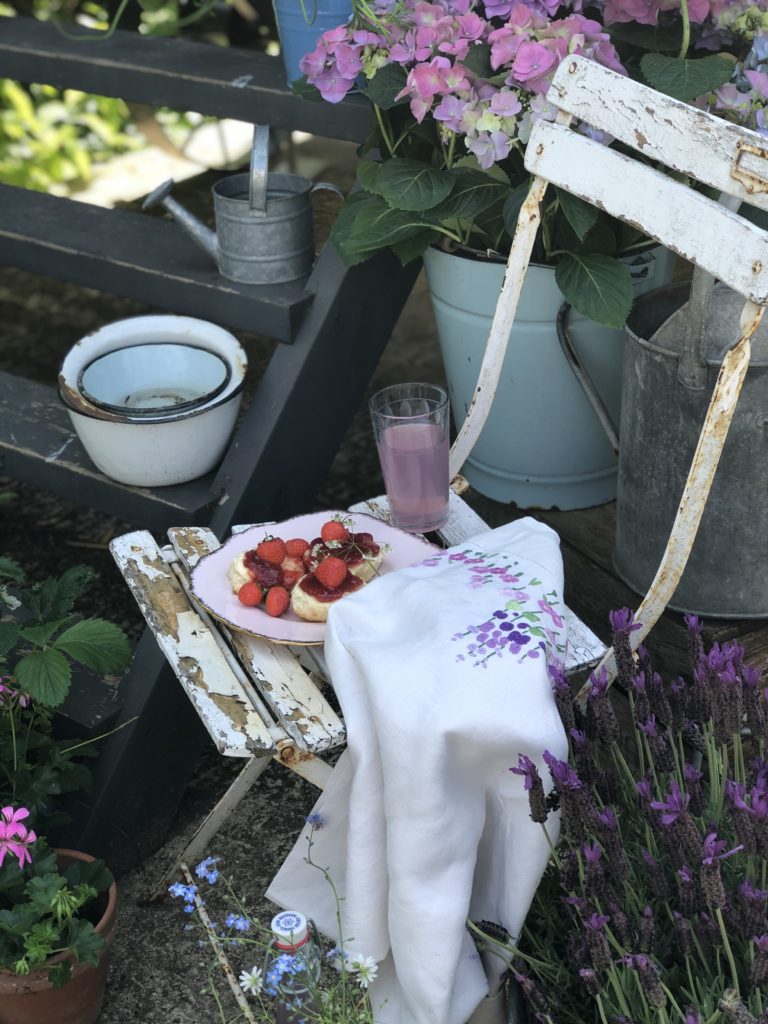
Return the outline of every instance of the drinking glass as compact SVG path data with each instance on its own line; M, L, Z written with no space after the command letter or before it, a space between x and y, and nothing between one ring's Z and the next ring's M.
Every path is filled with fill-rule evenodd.
M392 525L409 532L422 533L434 530L444 525L448 517L449 463L449 406L447 390L439 386L421 383L407 383L384 388L373 395L369 404L374 433L390 506Z

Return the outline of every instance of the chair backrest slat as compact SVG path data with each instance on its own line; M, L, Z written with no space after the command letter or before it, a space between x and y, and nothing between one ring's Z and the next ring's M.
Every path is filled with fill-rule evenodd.
M583 57L574 57L561 62L546 98L559 109L607 133L652 160L660 161L672 170L695 177L699 181L757 207L768 211L768 142L755 132L734 125L714 115L663 95Z
M768 303L768 235L753 224L710 199L649 166L598 143L563 125L540 121L535 125L526 152L525 166L528 170L640 229L686 259L704 267L733 289L760 305Z

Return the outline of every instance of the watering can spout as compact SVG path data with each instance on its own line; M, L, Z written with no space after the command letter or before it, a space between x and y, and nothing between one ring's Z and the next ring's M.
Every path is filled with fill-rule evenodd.
M168 179L147 196L142 204L142 209L148 210L159 204L170 213L173 218L187 233L198 246L202 249L216 262L218 257L218 246L216 234L193 215L177 201L170 196L174 183L173 179Z

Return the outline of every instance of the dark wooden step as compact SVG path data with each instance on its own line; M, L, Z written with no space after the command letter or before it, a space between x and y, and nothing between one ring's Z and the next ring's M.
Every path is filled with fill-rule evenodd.
M109 39L101 33L70 26L67 32L77 32L79 39L68 38L54 24L21 17L0 17L0 68L3 76L26 82L36 82L137 101L154 107L167 106L180 110L271 125L276 128L300 130L331 138L361 142L369 133L372 117L370 104L360 96L350 97L338 105L325 102L312 102L294 95L286 84L282 60L266 54L193 42L180 38L166 39L117 30Z
M177 224L161 216L118 210L105 210L92 205L0 184L0 263L111 293L137 299L143 303L210 320L284 341L291 341L313 297L300 282L268 286L243 285L221 278L214 264Z
M153 489L132 487L111 480L96 469L73 431L69 416L54 388L0 371L0 472L14 479L23 480L121 519L159 532L182 523L198 524L208 522L218 496L210 491L214 473L185 484Z

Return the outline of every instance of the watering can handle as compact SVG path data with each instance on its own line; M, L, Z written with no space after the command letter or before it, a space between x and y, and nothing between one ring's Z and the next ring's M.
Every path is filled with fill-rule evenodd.
M252 211L266 212L269 147L269 125L255 125L251 155L249 185L249 206Z

